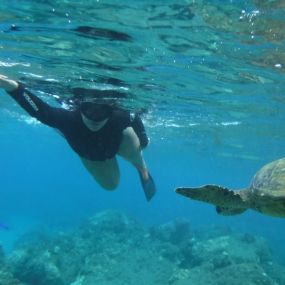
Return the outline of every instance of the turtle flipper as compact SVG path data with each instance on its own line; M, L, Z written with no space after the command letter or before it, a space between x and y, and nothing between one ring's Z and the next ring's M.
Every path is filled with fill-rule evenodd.
M216 211L218 214L226 216L235 215L241 214L247 210L247 208L240 208L226 207L216 206Z
M222 187L217 185L206 185L194 188L186 187L182 187L176 188L175 192L188 198L201 201L212 204L217 206L217 213L222 214L228 215L235 214L241 213L247 209L247 205L242 199L238 192L233 191L227 188Z

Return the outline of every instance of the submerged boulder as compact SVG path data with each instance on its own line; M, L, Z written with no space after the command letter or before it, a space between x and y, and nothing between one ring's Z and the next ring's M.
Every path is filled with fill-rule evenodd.
M220 268L228 266L228 265L246 263L252 263L261 264L265 265L266 263L271 262L272 257L269 249L264 239L260 238L256 238L250 242L244 238L244 235L233 235L220 236L216 238L212 238L207 240L197 241L193 247L193 255L196 259L192 266L197 266L204 263L209 262L213 265L214 268Z
M26 242L13 251L7 260L11 270L10 276L19 280L27 285L89 285L97 284L104 285L161 285L177 285L200 284L216 285L229 284L233 285L238 284L264 285L285 284L285 277L280 273L285 268L275 266L269 249L264 239L249 235L238 235L228 231L224 231L205 236L195 236L191 230L188 222L184 220L177 220L158 227L147 228L125 214L115 211L105 211L91 218L79 228L72 232L59 234L52 237L43 237L35 244ZM6 285L15 285L11 282ZM245 282L248 277L249 282Z
M23 285L20 281L15 278L6 263L6 260L3 248L0 245L0 284L3 285Z
M61 277L60 271L56 265L50 252L46 249L34 251L29 248L25 250L15 250L9 258L9 263L13 273L18 279L28 284L47 285L63 285L64 283Z
M187 278L177 280L170 285L182 285L197 284L218 285L222 285L226 284L235 285L245 284L256 285L271 285L284 284L282 283L278 283L268 275L260 265L253 263L232 264L226 267L215 270L211 265L207 263L189 270Z
M151 228L150 231L152 237L164 242L169 242L174 244L178 244L182 243L186 240L184 239L188 239L191 237L191 233L190 226L189 222L184 219L175 219L175 220L169 223L154 227Z

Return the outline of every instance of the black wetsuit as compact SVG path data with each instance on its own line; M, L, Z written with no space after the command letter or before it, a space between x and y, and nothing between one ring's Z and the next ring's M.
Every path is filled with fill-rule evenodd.
M88 129L82 120L80 110L75 110L71 111L66 109L53 107L44 102L25 88L22 84L19 84L19 88L9 93L18 103L23 108L33 117L37 119L41 122L60 131L74 151L81 157L90 160L103 161L114 157L118 151L122 138L122 133L125 128L132 127L139 138L142 149L148 145L148 139L142 122L140 118L137 114L132 114L128 111L117 108L113 110L111 116L105 125L99 131L92 131Z

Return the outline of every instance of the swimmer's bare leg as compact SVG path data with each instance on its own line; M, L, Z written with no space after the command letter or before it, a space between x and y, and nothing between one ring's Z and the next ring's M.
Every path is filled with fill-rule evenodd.
M102 187L106 190L113 190L118 186L120 178L120 174L117 160L116 158L108 159L104 161L93 161L85 159L81 157L80 157L83 164L91 175L92 175L99 185Z
M118 155L119 155L125 159L133 164L142 174L145 179L148 179L148 173L146 164L142 155L139 138L138 137L132 127L127 127L123 132L123 136L118 153Z
M122 157L133 164L138 171L145 194L148 201L154 196L156 190L155 187L154 182L151 176L148 171L146 164L143 157L139 139L132 127L127 127L123 132L123 136L118 153Z

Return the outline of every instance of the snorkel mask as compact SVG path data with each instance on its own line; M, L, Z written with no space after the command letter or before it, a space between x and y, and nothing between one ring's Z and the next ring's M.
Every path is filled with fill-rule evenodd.
M110 105L91 102L85 101L87 102L82 102L80 105L80 110L81 114L85 116L88 120L95 122L101 122L109 118L113 110L113 109Z
M107 123L109 118L111 115L113 110L112 106L106 104L102 104L93 102L82 102L80 105L80 111L82 119L85 125L92 131L98 131Z

